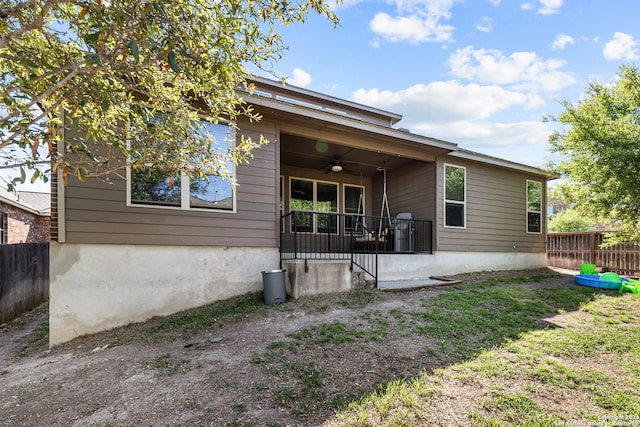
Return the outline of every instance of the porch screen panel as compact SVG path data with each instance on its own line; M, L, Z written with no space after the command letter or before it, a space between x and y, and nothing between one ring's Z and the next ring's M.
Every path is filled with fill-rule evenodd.
M290 200L290 211L297 211L294 217L294 221L292 225L298 232L313 232L313 214L303 212L306 211L313 211L314 207L314 183L310 181L295 179L291 179Z
M317 193L316 210L319 212L338 212L338 188L337 184L317 182ZM322 233L337 233L337 217L333 216L318 214L317 217L317 232Z

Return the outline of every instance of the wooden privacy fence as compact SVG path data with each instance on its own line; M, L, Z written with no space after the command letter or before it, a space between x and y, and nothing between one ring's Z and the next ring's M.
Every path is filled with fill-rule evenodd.
M23 313L38 306L49 299L49 242L29 243L5 245L0 245L0 324L4 323L17 317Z
M617 245L605 248L600 247L606 233L600 232L585 232L581 233L548 233L547 262L549 266L579 270L581 264L593 264L605 271L612 271L621 275L636 276L640 275L640 246L629 244Z

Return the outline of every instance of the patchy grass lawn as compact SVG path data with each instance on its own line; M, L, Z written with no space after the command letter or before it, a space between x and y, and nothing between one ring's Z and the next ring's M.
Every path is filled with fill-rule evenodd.
M379 390L339 410L334 424L348 426L388 426L447 425L447 413L451 413L460 425L487 426L568 426L573 425L640 426L640 299L636 295L599 294L592 298L590 289L569 287L536 289L506 285L511 279L485 281L469 284L431 299L420 312L408 314L407 318L416 323L413 331L435 337L438 341L439 350L466 360L422 374L412 379L394 381L380 386ZM461 404L462 410L446 409Z
M640 297L577 286L572 277L545 270L481 273L457 276L463 284L398 293L385 293L367 290L302 299L275 306L263 306L260 294L239 297L194 310L78 339L43 354L39 344L47 329L37 323L31 338L22 336L13 359L0 373L8 397L0 406L0 419L11 419L14 425L70 425L116 426L120 425L313 426L567 426L571 425L640 426Z

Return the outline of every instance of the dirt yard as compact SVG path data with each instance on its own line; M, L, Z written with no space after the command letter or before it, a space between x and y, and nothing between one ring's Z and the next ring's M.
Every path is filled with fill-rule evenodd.
M371 291L301 299L277 306L261 307L246 315L213 319L209 327L192 332L172 331L157 334L162 318L81 338L48 351L46 344L47 309L36 310L13 322L0 326L0 426L158 426L162 425L243 426L311 426L330 425L334 408L372 392L387 381L413 377L422 371L444 366L459 361L430 350L429 338L402 332L400 323L393 323L394 313L416 311L425 300L448 290L445 286L404 292L387 293ZM550 276L530 286L558 286L570 282L570 276L552 275L550 270L540 270ZM461 277L466 281L479 279L480 275ZM455 420L455 408L447 408Z

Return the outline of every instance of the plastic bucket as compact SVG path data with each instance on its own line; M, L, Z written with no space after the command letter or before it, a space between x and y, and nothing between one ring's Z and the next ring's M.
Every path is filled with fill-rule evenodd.
M276 270L262 271L264 296L264 303L267 305L271 305L286 302L286 287L285 274L286 270L278 269Z

